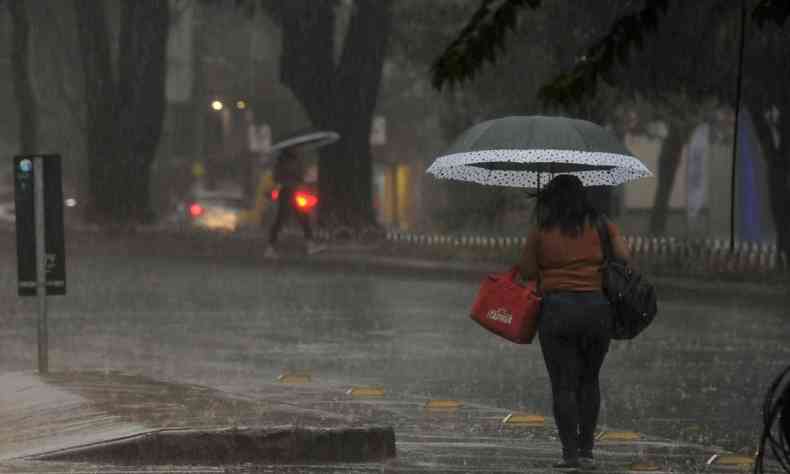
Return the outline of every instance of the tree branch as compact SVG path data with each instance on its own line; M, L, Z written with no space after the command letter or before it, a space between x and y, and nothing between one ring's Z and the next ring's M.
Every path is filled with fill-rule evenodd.
M754 9L751 16L761 29L766 22L772 21L781 28L784 24L790 14L790 3L786 0L762 0Z
M534 9L541 5L541 0L482 0L481 4L468 23L434 63L431 68L433 86L439 90L447 83L452 84L464 81L473 77L485 62L495 63L498 54L505 49L505 40L508 30L515 30L519 11L527 7ZM493 5L499 2L498 7Z
M571 71L562 73L540 89L539 96L544 102L565 106L581 102L584 98L594 95L598 79L607 75L617 61L621 64L626 64L633 47L640 49L644 46L645 33L653 33L657 30L660 15L665 14L668 7L668 0L647 0L644 8L635 13L623 16L614 23L607 34L587 49Z
M334 2L313 2L306 0L290 0L281 5L279 13L283 34L280 68L281 82L292 90L305 108L312 121L316 121L320 115L330 109L336 87L336 67L334 63L334 25L335 19Z
M168 2L161 0L150 0L146 2L139 2L135 0L124 0L122 4L122 24L119 49L119 77L117 82L119 123L122 133L130 143L132 151L147 164L153 160L154 152L161 138L165 104L165 55L169 21L169 9Z

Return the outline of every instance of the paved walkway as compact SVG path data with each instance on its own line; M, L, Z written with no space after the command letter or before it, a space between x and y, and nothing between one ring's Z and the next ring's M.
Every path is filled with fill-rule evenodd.
M510 413L506 410L466 403L462 400L428 400L387 393L383 387L337 387L313 384L310 374L290 374L251 393L235 394L199 386L174 384L116 372L84 372L51 375L43 378L26 372L0 375L3 388L0 404L0 472L404 472L548 473L561 452L552 418L536 413ZM138 466L148 454L135 458L118 454L119 440L140 444L141 436L155 432L199 433L203 442L200 455L226 447L210 443L206 433L268 429L341 430L353 428L363 430L393 426L398 456L373 462L316 462L307 458L292 458L290 464L278 465L263 460L226 463L206 462L204 466L182 459ZM622 432L610 427L601 427L596 449L600 473L645 472L743 472L749 469L751 460L714 448L656 438L647 433ZM378 440L365 436L334 443L334 449L350 449L349 444L374 449ZM87 446L110 456L88 458L76 463L70 461L69 453L84 452ZM162 440L146 446L146 453L181 449L178 443ZM280 452L304 447L304 438L288 438L279 440ZM237 439L230 449L243 450L243 444ZM115 454L122 464L110 463Z
M186 386L116 373L55 374L44 379L28 374L0 374L0 472L424 472L428 473L451 472L549 472L561 453L552 418L544 413L511 413L507 410L468 403L463 400L428 400L386 392L386 388L340 387L314 383L308 374L295 374L250 393L224 393L209 387ZM398 455L390 460L365 463L333 463L293 462L285 466L259 462L219 466L171 465L123 466L107 464L32 460L37 455L136 437L156 430L218 430L243 427L262 429L281 426L327 429L350 427L393 427ZM657 438L647 433L622 432L615 427L600 427L596 453L601 473L646 472L749 472L751 460L716 448ZM393 257L375 246L336 245L324 253L310 257L318 262L389 266L407 269L464 272L471 276L490 270L492 263L441 261L431 259ZM657 284L698 289L701 281L669 279ZM742 291L745 284L709 283L710 288ZM304 261L304 256L285 252L284 260ZM785 291L756 286L749 291Z

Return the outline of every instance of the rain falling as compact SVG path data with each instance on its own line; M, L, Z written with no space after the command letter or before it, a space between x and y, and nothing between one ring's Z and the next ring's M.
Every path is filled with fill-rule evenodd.
M594 2L563 0L0 0L0 205L0 473L39 472L313 473L790 472L790 156L789 24L787 3L775 0L614 0Z

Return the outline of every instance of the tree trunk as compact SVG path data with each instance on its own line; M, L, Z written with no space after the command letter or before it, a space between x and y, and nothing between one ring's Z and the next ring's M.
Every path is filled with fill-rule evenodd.
M357 0L351 19L340 62L335 83L333 115L325 117L327 127L338 127L342 137L338 147L333 148L334 156L322 155L319 179L319 188L324 196L321 221L330 225L339 224L359 228L375 225L375 216L372 205L372 158L369 140L372 120L379 92L391 24L391 2L379 0Z
M163 0L140 2L132 0L123 0L121 11L121 32L119 42L119 78L115 82L112 72L110 46L104 0L74 0L85 79L85 100L87 108L87 145L91 199L88 218L97 222L121 224L134 224L151 219L149 184L150 169L161 135L165 101L165 52L169 19L168 3Z
M167 2L163 0L141 2L137 0L124 0L122 4L118 87L119 112L118 121L121 141L119 145L126 157L123 167L119 167L117 171L131 178L126 180L124 212L133 222L149 222L153 217L150 201L150 171L161 136L165 109L166 48L169 22L169 11Z
M332 3L293 0L279 9L283 27L283 51L281 61L282 79L304 106L315 127L337 131L342 137L336 144L321 150L319 167L320 223L329 226L348 226L356 229L375 224L372 202L372 168L369 138L371 123L378 95L391 21L391 0L356 0L343 50L337 67L334 60L335 14Z
M777 243L778 249L786 255L790 257L790 160L786 152L782 155L777 155L768 163L769 183L769 188L771 203L771 207L777 234ZM784 135L783 140L790 140L790 135Z
M753 110L757 113L753 114L755 128L765 156L771 209L777 236L777 248L790 256L790 145L790 120L784 120L785 114L790 114L790 104L784 104L777 127L778 137L778 142L774 140L773 132L763 113L759 113L765 109L755 104Z
M681 159L682 150L692 130L686 125L670 121L668 125L668 133L662 144L658 160L658 181L650 223L650 234L661 234L665 232L671 194L677 169Z
M336 68L334 60L335 28L335 12L331 2L316 2L308 0L291 0L286 4L279 6L282 22L283 36L280 62L281 80L294 94L304 107L313 123L331 114L329 111L333 103L332 95L335 90Z
M84 78L84 99L86 106L86 148L89 171L89 182L90 198L86 218L95 222L110 222L123 217L112 212L118 207L116 190L121 183L113 182L112 161L119 158L115 156L116 144L116 112L114 100L116 96L116 89L112 74L110 48L110 38L106 23L104 0L72 0L76 15L78 39L80 45Z
M19 115L19 136L20 150L22 154L33 154L39 152L37 140L38 130L38 121L37 106L29 74L29 23L24 0L9 0L8 7L13 25L12 51L13 87Z

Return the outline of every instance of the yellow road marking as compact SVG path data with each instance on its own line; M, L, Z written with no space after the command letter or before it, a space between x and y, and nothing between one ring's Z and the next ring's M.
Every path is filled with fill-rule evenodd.
M287 384L305 384L311 382L311 376L309 372L296 372L292 373L285 373L279 376L278 379L279 382Z
M511 413L505 417L502 421L503 424L511 425L528 426L543 426L545 423L545 417L538 415L531 415L525 414Z
M659 466L648 462L642 463L635 463L630 466L629 470L634 471L656 471L660 470Z
M603 432L598 435L597 439L601 440L618 441L636 441L641 439L641 434L634 432Z
M354 387L349 389L347 393L353 397L382 397L386 394L384 388L380 387Z
M738 466L743 466L750 465L754 464L754 458L746 456L740 455L721 455L716 458L715 463L719 465Z
M431 410L455 410L461 407L462 403L456 400L444 400L439 399L435 400L430 400L426 403L425 408Z

